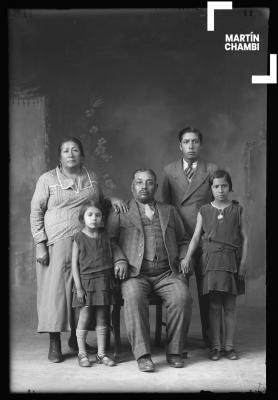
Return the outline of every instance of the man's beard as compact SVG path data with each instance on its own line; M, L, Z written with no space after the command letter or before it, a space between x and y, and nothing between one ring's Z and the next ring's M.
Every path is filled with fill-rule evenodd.
M149 197L147 198L137 198L138 201L143 204L151 203L153 200L154 199Z
M145 204L153 202L154 199L152 195L141 197L140 194L136 197L137 201L138 201L143 204Z

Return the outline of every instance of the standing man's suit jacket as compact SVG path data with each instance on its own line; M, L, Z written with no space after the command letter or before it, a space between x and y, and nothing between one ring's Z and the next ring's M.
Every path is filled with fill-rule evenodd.
M162 187L162 198L164 202L174 205L182 218L186 231L192 236L194 232L197 219L198 212L201 206L212 201L212 195L209 183L210 175L219 168L215 164L209 163L199 159L197 163L197 167L189 184L183 169L183 160L180 159L168 165L164 169L164 173Z
M131 199L127 203L129 207L129 211L125 213L116 214L112 209L107 220L107 228L111 241L113 253L113 263L122 260L126 260L129 265L129 276L136 276L140 273L140 269L142 264L144 252L144 231L138 207L135 200ZM171 205L162 203L157 201L156 206L158 211L164 242L168 255L169 265L172 271L177 273L180 259L184 258L186 251L186 244L189 240L189 236L185 231L182 221L175 208Z

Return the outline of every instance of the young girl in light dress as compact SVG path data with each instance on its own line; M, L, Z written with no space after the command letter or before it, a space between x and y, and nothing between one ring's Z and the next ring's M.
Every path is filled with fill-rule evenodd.
M220 359L221 352L221 337L220 333L222 317L222 307L224 311L224 326L225 330L224 347L224 356L231 360L237 360L238 356L234 348L234 337L236 318L236 295L244 293L244 280L246 272L247 238L242 206L238 202L229 200L229 193L232 189L232 182L229 173L223 170L219 170L214 172L210 179L211 188L214 200L200 208L194 234L191 240L185 260L185 264L190 264L192 255L196 249L201 239L202 246L202 294L208 297L209 305L210 337L211 344L210 359L215 361Z
M80 367L88 367L91 365L85 347L90 319L93 311L95 312L97 341L98 351L96 357L97 362L108 366L112 366L116 365L115 361L106 354L105 347L109 326L109 321L110 305L115 303L113 274L112 263L112 256L109 239L104 227L104 212L102 207L98 202L89 201L83 204L80 210L79 217L80 222L83 223L83 229L74 236L72 252L72 270L74 282L73 297L72 307L80 307L80 313L76 333L78 345L78 360Z

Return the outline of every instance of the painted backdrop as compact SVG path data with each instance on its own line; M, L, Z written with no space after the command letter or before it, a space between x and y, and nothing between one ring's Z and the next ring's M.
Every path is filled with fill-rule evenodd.
M13 228L22 231L22 236L11 236L11 253L16 249L25 255L19 265L10 264L11 280L15 293L27 287L23 295L27 297L34 317L36 313L34 262L31 250L32 244L29 223L30 202L36 180L42 172L57 165L57 145L64 136L77 136L84 142L87 164L94 167L100 176L106 192L129 198L132 172L139 167L151 167L157 172L160 185L163 166L179 157L177 133L180 129L189 125L199 128L204 134L203 156L227 169L232 174L234 190L233 198L239 200L247 210L250 239L248 262L250 269L247 294L242 301L249 305L264 306L265 286L265 221L266 85L251 85L251 75L267 75L268 9L258 8L252 10L236 9L229 11L216 11L215 32L206 31L206 9L163 10L57 11L14 10L9 13L10 62L9 66L11 97L21 99L44 98L47 145L37 143L38 131L23 117L17 124L16 131L10 130L11 137L28 132L30 145L26 146L24 156L31 165L39 154L46 160L39 164L30 181L28 169L21 167L22 148L19 140L11 149L16 164L11 183L12 188L20 181L29 183L19 188L22 196L16 192L12 200ZM225 51L225 34L248 34L252 32L260 35L260 51ZM15 306L22 322L30 323L30 311L19 302Z

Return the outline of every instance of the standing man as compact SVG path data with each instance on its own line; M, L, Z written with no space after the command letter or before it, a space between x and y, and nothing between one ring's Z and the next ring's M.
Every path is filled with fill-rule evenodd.
M134 175L132 185L133 198L128 203L129 212L122 214L109 213L107 228L111 238L115 276L121 280L121 290L124 301L124 314L128 338L131 344L133 353L138 363L139 370L145 372L153 372L155 367L151 358L149 316L149 296L151 292L159 296L166 308L167 318L166 360L171 367L180 368L184 366L182 352L186 328L191 311L192 300L186 279L179 269L185 270L183 263L186 251L186 235L182 220L173 206L156 201L153 197L158 187L156 175L151 169L138 169Z
M202 147L203 137L201 132L197 128L188 127L181 130L178 135L179 141L179 147L182 153L182 158L168 165L164 169L164 174L162 188L162 198L164 202L174 205L178 211L183 221L186 232L192 237L194 232L197 219L197 214L201 206L212 201L212 196L209 183L210 176L218 167L214 164L206 162L200 158L200 152ZM194 265L198 294L203 339L206 346L209 346L209 315L208 302L205 297L201 295L200 281L201 275L200 264L201 252L201 248L196 250L194 257ZM188 324L186 336L189 328Z

